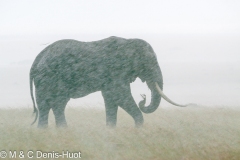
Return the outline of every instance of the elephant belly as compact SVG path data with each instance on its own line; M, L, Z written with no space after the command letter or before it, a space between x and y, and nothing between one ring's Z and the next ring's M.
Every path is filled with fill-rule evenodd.
M93 78L86 78L86 76L82 76L85 78L80 78L77 80L75 80L75 83L71 83L71 85L69 85L69 94L70 98L78 98L83 97L89 94L94 92L99 91L101 90L104 83L103 79Z
M86 96L89 94L93 93L94 92L98 91L100 90L95 88L95 89L88 87L87 87L83 86L85 87L76 87L76 88L72 90L71 89L69 94L70 98L73 98L74 99Z

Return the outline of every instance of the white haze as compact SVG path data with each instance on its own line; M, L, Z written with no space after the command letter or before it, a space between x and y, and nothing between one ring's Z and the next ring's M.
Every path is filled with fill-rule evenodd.
M240 69L239 57L240 45L239 47L240 36L228 35L156 35L154 36L142 35L138 38L144 39L150 43L157 55L164 79L164 91L170 98L179 103L196 103L200 105L211 106L239 106L240 102L239 96L240 94L240 77L239 73ZM41 50L47 46L42 44L51 43L60 38L57 36L55 37L37 37L27 41L16 38L9 40L8 44L18 44L13 47L7 45L0 49L10 52L9 57L14 54L28 55L29 59L17 60L5 65L1 65L0 72L1 77L0 81L1 91L1 107L20 107L32 106L29 89L29 70L35 57ZM99 106L103 107L104 102L99 91L86 97L75 100L71 100L68 105L71 106ZM150 96L150 92L146 85L138 79L132 84L132 92L137 104L141 99L140 94L146 93L149 101ZM106 38L103 36L80 36L62 36L62 38L71 38L84 41L89 38L93 40L97 40L101 38ZM162 101L161 106L170 106L167 102Z
M179 1L175 0L167 1L159 1L155 0L149 1L140 0L124 1L110 1L106 0L102 1L93 0L85 1L71 1L55 0L49 1L43 0L38 2L29 0L15 1L0 1L0 21L0 107L32 107L29 86L29 72L31 65L38 53L48 45L60 39L74 39L82 41L90 41L99 40L111 36L117 36L127 38L138 38L143 39L150 43L157 55L159 64L162 70L164 81L164 91L167 96L178 103L194 103L205 106L228 107L240 107L240 23L240 1L232 0L227 1L223 0L211 0L195 1L187 0ZM104 102L99 91L83 98L72 100L68 103L68 106L88 107L104 107ZM138 79L132 84L132 93L137 103L141 100L140 94L146 94L149 102L150 92L145 84ZM161 106L164 107L172 106L162 99Z

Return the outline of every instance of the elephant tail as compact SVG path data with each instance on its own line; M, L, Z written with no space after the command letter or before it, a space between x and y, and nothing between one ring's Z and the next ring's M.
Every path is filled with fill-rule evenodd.
M31 67L30 74L30 91L33 104L33 108L34 108L33 114L36 113L34 121L30 124L33 125L36 121L38 117L38 109L36 108L35 101L33 93L33 78L34 80L33 76L33 72Z

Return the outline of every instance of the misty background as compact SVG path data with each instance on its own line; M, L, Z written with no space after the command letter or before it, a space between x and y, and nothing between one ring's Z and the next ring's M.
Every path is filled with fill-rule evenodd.
M147 41L153 48L157 56L159 64L163 74L164 86L163 92L171 99L181 104L190 103L194 103L209 107L240 107L240 9L240 1L234 0L206 0L198 1L184 0L180 1L174 0L167 1L149 0L114 1L106 0L99 1L95 0L84 1L78 0L65 1L61 0L50 0L35 1L25 0L20 1L14 0L9 1L0 1L0 98L0 107L11 108L28 107L32 107L29 85L29 70L36 56L46 47L57 40L64 39L73 39L81 41L93 41L98 40L112 36L116 36L126 38L138 38ZM96 92L83 98L71 100L67 106L90 107L100 107L104 108L104 103L100 92ZM144 82L143 84L138 78L131 86L133 95L137 103L141 100L140 94L146 94L149 101L150 97L150 91ZM162 100L160 107L168 107L173 106Z

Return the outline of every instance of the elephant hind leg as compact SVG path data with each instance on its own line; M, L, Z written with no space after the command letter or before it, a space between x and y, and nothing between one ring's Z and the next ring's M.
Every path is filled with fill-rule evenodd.
M61 97L59 97L57 98L51 103L51 107L53 111L55 118L56 126L59 127L66 127L67 125L66 119L65 116L65 111L64 113L66 105L69 100L69 98Z
M41 102L38 98L37 105L38 103L39 117L38 124L38 128L47 128L48 126L48 119L50 108L48 101L49 100L41 100Z

